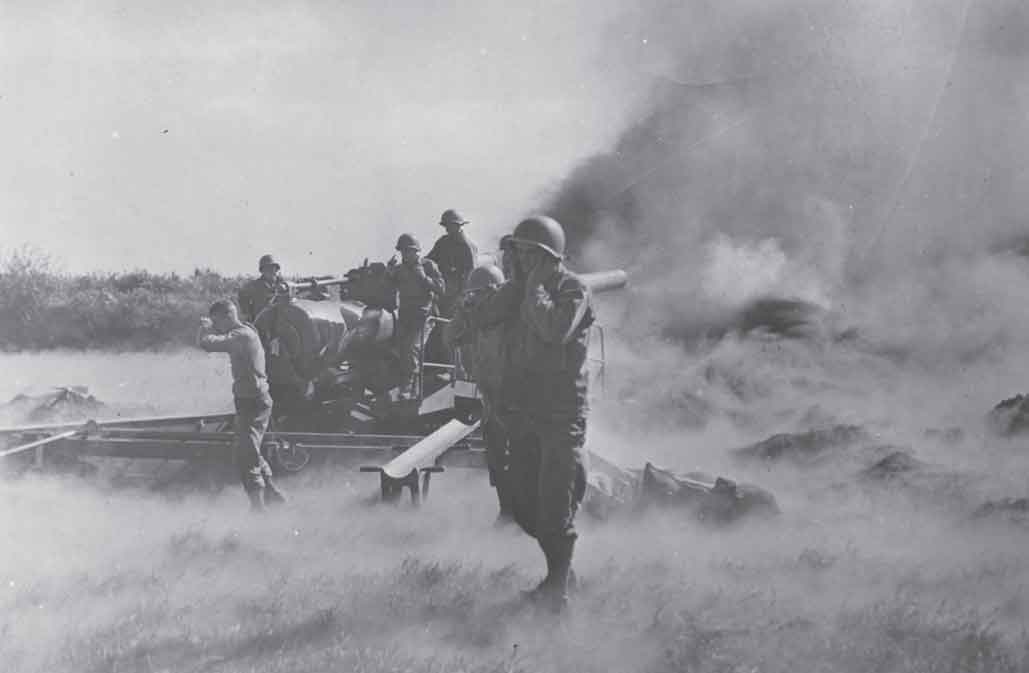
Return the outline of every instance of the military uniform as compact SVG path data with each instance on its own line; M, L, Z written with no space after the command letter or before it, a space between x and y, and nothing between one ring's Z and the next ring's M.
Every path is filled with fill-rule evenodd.
M482 426L490 484L497 492L501 520L513 520L512 491L508 483L508 445L507 434L499 418L496 404L503 381L503 371L506 356L503 324L483 329L476 329L469 320L469 313L473 307L459 304L450 323L446 324L444 331L444 341L448 348L458 350L460 358L470 376L476 383L483 406Z
M478 248L467 237L462 229L455 232L445 234L438 239L426 257L434 261L440 270L446 285L446 291L439 299L440 315L450 319L464 289L466 278L474 266Z
M496 402L498 416L509 438L509 476L515 519L523 530L538 541L547 561L548 575L536 592L553 590L563 602L577 533L573 524L586 490L586 468L583 449L586 430L588 381L587 358L589 328L593 321L588 288L573 274L560 266L535 289L510 280L476 310L473 321L481 328L502 324L507 342L502 387Z
M266 369L269 381L269 389L274 405L274 412L277 417L297 411L307 382L298 376L288 358L284 355L276 352L278 347L275 331L277 321L273 315L266 312L261 320L257 320L258 316L273 303L276 297L289 297L289 289L285 282L279 280L268 282L263 276L248 282L239 292L239 303L241 319L256 325L266 352Z
M242 484L255 509L263 508L265 488L278 498L282 498L273 482L271 469L261 452L262 441L270 419L272 406L265 369L265 357L263 347L255 329L249 325L238 325L225 334L207 334L201 337L199 344L207 352L224 352L229 354L233 381L233 394L236 412L235 425L236 441L234 461L239 471Z
M289 290L285 282L278 280L270 282L261 277L248 281L238 292L238 304L240 312L240 318L245 322L253 323L262 309L268 306L276 296L288 296Z
M308 402L308 380L300 376L289 357L284 353L274 355L269 352L266 359L269 382L269 391L273 401L275 417L279 419L303 412Z
M575 540L574 517L585 492L585 468L583 450L588 410L587 390L588 382L587 356L589 327L593 320L587 288L570 272L560 268L541 286L527 291L519 304L520 360L525 366L508 368L505 386L524 393L511 401L509 419L512 448L513 481L519 484L515 503L516 515L527 532L541 540Z
M417 372L420 353L427 336L426 321L433 312L435 298L445 292L445 283L441 274L435 263L429 259L420 259L417 267L402 263L391 267L391 278L397 293L398 303L395 338L402 365L402 373L405 378L404 385L410 385Z

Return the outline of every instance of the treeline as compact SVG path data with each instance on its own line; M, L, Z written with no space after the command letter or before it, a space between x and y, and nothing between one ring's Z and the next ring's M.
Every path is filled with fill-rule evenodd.
M0 259L0 350L64 348L90 348L142 350L192 343L199 318L215 299L235 296L244 279L225 277L208 269L197 269L190 277L173 274L154 274L144 271L106 274L70 275L55 270L45 255L29 250L20 250Z

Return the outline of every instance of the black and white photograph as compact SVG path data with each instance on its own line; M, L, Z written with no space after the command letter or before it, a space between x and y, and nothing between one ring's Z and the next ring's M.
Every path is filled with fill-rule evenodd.
M12 673L1020 673L1029 672L1029 5L1021 0L397 0L0 0L0 671Z

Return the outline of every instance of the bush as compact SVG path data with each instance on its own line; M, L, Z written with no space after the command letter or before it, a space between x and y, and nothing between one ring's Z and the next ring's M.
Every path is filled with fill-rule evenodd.
M15 251L0 261L0 338L5 343L13 343L31 347L35 346L35 339L44 329L44 315L57 286L57 280L52 270L49 258L40 252L26 247Z
M23 248L0 260L0 348L7 350L53 348L92 348L151 349L192 343L198 317L205 314L210 304L217 299L234 296L243 279L225 277L209 269L197 269L190 278L173 274L155 274L142 270L118 274L92 274L69 276L55 271L48 257L33 249Z

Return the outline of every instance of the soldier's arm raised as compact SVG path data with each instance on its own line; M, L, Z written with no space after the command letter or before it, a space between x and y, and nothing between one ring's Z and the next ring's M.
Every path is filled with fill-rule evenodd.
M583 319L589 306L589 298L587 289L578 279L568 278L562 282L553 296L541 284L528 291L521 305L521 316L542 340L552 343L567 343Z
M232 352L236 347L240 335L237 332L233 331L223 335L212 333L203 328L197 338L197 345L204 350L208 352Z

